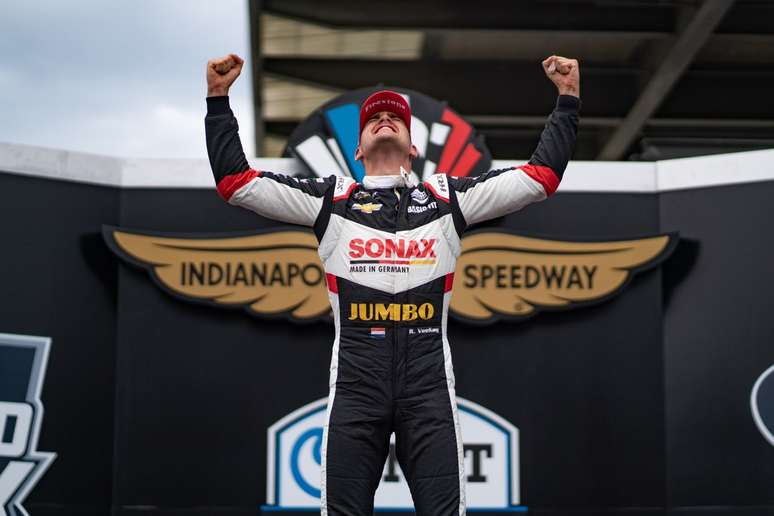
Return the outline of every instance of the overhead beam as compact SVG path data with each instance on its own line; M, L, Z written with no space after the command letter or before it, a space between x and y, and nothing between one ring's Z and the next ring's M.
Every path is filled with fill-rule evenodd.
M265 0L265 10L270 13L330 26L366 29L382 28L407 29L471 28L476 29L544 29L556 31L569 30L593 30L673 32L673 7L664 3L644 4L605 2L572 0L545 2L516 2L512 0L489 0L484 7L473 2L418 2L414 0L393 0L389 2L364 2L360 0L331 0L321 10L319 0Z
M519 2L511 0L490 0L484 8L474 2L456 2L445 4L437 2L418 2L414 0L393 0L389 2L363 2L359 0L329 0L321 10L319 0L264 0L264 12L340 28L373 29L515 29L565 31L611 31L669 33L675 32L674 11L676 2L624 2L588 0L556 0L549 2ZM774 15L774 3L762 1L756 2L743 2L736 5L718 28L719 33L774 34L774 25L770 22Z
M645 127L664 128L695 128L718 129L774 129L774 120L758 119L724 119L702 118L651 118L644 123ZM493 127L542 127L546 121L545 117L537 116L483 115L466 115L465 119L475 126L482 125ZM613 128L619 126L624 119L620 117L605 117L583 116L580 120L582 127L592 127Z
M761 119L774 118L774 99L771 95L771 86L774 82L774 71L771 67L747 64L743 67L734 67L724 66L720 68L704 69L694 66L686 72L658 109L657 114L659 118L680 118Z
M760 1L745 1L736 3L726 15L716 31L717 33L728 34L774 34L774 23L771 22L774 17L774 3L766 0Z
M598 156L599 160L617 160L623 157L647 120L656 110L699 51L733 4L735 0L705 0L693 18L687 25L666 57L656 71L622 123L607 142Z
M284 79L301 81L308 84L318 84L348 90L381 84L412 89L449 103L456 110L465 113L544 116L551 112L556 98L556 89L545 76L538 59L533 62L494 60L461 61L457 60L427 61L413 61L353 59L277 58L265 57L264 62L265 72ZM586 66L584 70L584 111L597 116L623 116L636 98L636 82L639 71L631 68Z
M409 88L448 102L456 110L464 114L545 117L555 103L555 89L545 77L538 62L497 60L475 61L446 60L440 61L413 61L341 59L283 58L264 57L264 73L290 81L347 90L379 84ZM702 69L694 66L685 73L658 110L656 117L660 119L677 118L706 119L774 119L774 102L770 93L770 85L774 83L774 69L747 64L743 67ZM637 99L640 70L615 66L603 67L581 62L583 89L582 117L625 117ZM733 97L733 102L721 101Z

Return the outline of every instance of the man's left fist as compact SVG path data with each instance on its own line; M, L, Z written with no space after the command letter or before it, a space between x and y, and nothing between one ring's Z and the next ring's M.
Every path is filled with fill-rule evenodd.
M571 95L579 97L579 89L580 85L579 72L579 65L577 60L553 55L542 61L543 68L547 76L557 87L560 95Z

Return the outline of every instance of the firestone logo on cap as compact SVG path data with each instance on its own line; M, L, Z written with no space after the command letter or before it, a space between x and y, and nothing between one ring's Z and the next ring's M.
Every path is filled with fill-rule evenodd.
M386 111L392 112L400 116L410 133L411 125L411 110L409 104L403 96L393 91L387 90L381 90L368 97L362 104L360 112L360 129L359 134L361 134L369 117L375 112Z

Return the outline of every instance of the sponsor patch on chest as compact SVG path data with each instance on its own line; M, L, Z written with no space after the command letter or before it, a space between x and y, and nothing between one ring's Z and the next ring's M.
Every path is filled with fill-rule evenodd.
M416 214L423 213L429 210L437 209L437 203L434 201L424 206L409 206L406 211L410 214Z
M411 321L432 319L436 311L432 303L427 302L422 304L390 303L386 304L382 303L351 303L347 319L351 321ZM372 335L374 330L384 330L384 328L372 328Z
M420 327L418 328L409 328L408 331L409 335L435 334L440 334L440 327Z
M416 189L411 192L411 197L413 201L421 205L426 204L429 199L428 193L418 189Z
M381 204L369 202L370 203L354 203L351 208L356 211L360 211L368 214L372 213L381 209L383 205Z
M397 238L373 238L365 240L360 238L356 238L349 241L349 257L355 259L361 258L379 260L386 259L400 261L413 262L417 259L431 260L435 262L436 254L434 249L437 239L418 239L420 240ZM354 259L351 263L355 263Z

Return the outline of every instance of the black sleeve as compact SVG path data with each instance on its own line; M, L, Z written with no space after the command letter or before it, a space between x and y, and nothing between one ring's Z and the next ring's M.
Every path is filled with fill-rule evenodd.
M569 95L560 95L557 100L556 105L543 130L538 145L529 161L533 165L543 166L551 168L560 180L573 152L576 140L579 116L580 98Z
M458 209L461 216L454 216L455 226L459 232L469 225L515 212L534 202L544 200L557 190L568 162L572 154L576 139L580 101L576 96L560 95L541 135L539 143L528 164L488 172L475 177L456 178L449 175L448 181L449 189L438 178L432 177L424 183L433 188L434 196L452 203L452 210Z
M205 121L207 147L211 166L216 182L216 190L223 199L230 204L249 209L265 217L284 222L314 227L320 236L324 232L328 219L319 215L328 213L336 195L350 190L354 185L354 180L333 176L328 177L300 178L251 168L244 154L238 133L238 124L230 108L227 96L207 97L208 110Z
M249 168L238 133L238 123L230 108L228 96L217 96L215 97L207 97L207 114L205 118L205 128L207 148L211 168L217 185L225 177L243 172Z

